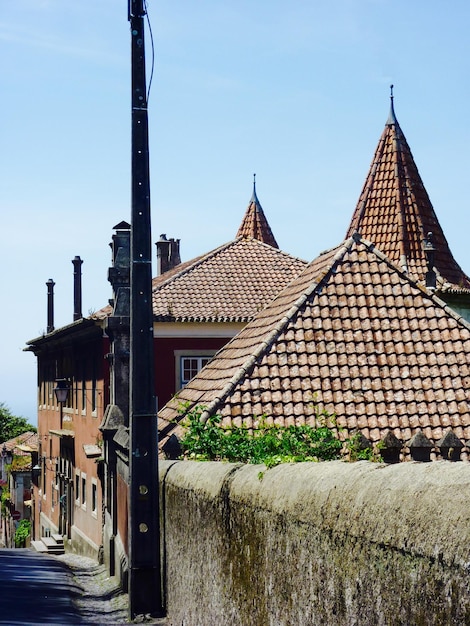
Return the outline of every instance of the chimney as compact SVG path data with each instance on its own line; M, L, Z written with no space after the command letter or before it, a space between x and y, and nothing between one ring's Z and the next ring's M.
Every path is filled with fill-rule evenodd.
M46 283L47 289L47 333L53 332L54 328L54 287L55 283L54 283L53 279L49 279Z
M74 321L82 319L82 283L81 266L83 262L79 256L75 256L75 257L72 261L74 268L74 308L73 319Z
M180 250L180 239L176 239L172 238L168 241L166 234L161 234L159 241L156 242L157 254L157 275L160 275L172 269L181 263Z
M169 262L170 252L170 248L171 242L167 240L166 234L161 234L160 239L156 242L157 254L157 275L161 275L170 269Z
M180 250L180 239L176 239L170 238L170 250L169 265L169 269L173 269L173 268L181 263Z

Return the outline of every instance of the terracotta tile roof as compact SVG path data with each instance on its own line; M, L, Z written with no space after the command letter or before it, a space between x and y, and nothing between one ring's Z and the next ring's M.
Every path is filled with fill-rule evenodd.
M37 451L39 439L38 438L38 434L31 431L27 431L7 441L0 443L0 452L4 445L7 450L18 456L24 456L28 455L33 451Z
M205 255L183 264L153 280L153 305L156 321L200 322L248 322L256 312L263 308L292 280L305 268L306 262L283 252L256 239L238 238Z
M470 289L470 280L454 259L418 171L408 144L395 115L392 96L390 115L378 144L370 169L347 233L347 238L357 231L366 239L371 241L397 265L403 269L407 268L412 277L424 283L427 270L427 261L423 243L430 232L436 249L434 263L437 276L437 286L440 291Z
M318 257L276 298L213 358L185 388L161 410L159 424L161 443L173 432L177 432L178 410L182 401L205 406L208 413L220 413L227 422L251 424L258 415L280 424L313 423L317 409L336 414L343 438L358 430L374 443L390 432L405 443L419 430L436 443L450 427L463 443L470 439L470 325L390 262L388 258L371 244L355 235L340 246Z
M253 193L249 204L237 233L237 237L253 238L261 241L276 248L279 247L275 239L257 196L256 190L255 180L253 186Z
M152 280L154 314L156 321L181 322L247 322L296 276L303 270L307 262L279 250L256 239L238 238L206 254L180 264ZM112 307L108 305L93 313L92 319L101 320L112 314Z
M254 183L253 194L235 239L208 253L182 263L152 279L154 313L156 321L187 322L246 322L277 295L306 266L306 261L280 251L256 194L256 188ZM103 320L113 313L110 304L91 314L91 319Z

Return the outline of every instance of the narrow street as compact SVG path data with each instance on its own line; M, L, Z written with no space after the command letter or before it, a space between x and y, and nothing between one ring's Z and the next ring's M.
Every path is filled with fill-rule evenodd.
M38 553L30 549L0 549L0 624L15 626L33 624L90 624L112 624L116 625L128 624L128 596L120 589L116 579L109 577L104 566L89 558L69 553L58 556L51 556ZM149 619L138 622L163 626L167 623L165 619Z
M81 593L66 565L53 557L42 555L29 549L1 549L0 554L0 587L2 591L0 598L0 624L7 624L11 626L30 624L79 624L84 622L74 601Z

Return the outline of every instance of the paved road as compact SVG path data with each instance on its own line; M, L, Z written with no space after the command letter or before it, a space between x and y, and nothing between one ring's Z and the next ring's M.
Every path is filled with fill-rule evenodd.
M82 593L76 585L70 572L66 565L53 557L37 553L27 549L1 549L0 554L0 624L7 624L11 626L34 624L83 624L83 620L74 605L73 598Z

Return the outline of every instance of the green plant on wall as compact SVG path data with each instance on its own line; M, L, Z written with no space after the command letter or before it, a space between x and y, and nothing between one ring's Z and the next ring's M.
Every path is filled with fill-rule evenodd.
M379 450L383 448L383 442L378 442L376 450L360 433L356 433L346 440L346 448L349 454L349 460L352 462L363 460L374 462L381 462L382 458Z
M254 428L221 425L222 418L218 415L211 416L203 423L201 418L204 408L198 405L187 412L183 424L185 432L180 442L186 458L197 460L213 460L261 464L265 464L267 468L286 462L317 461L331 460L339 458L342 444L331 428L327 426L328 415L317 415L316 426L302 425L281 426L267 423L266 419L259 417ZM188 407L182 407L183 412Z
M31 522L26 519L22 519L19 523L16 530L14 539L15 541L15 545L17 548L21 547L25 547L26 541L29 536L30 536L31 532Z

